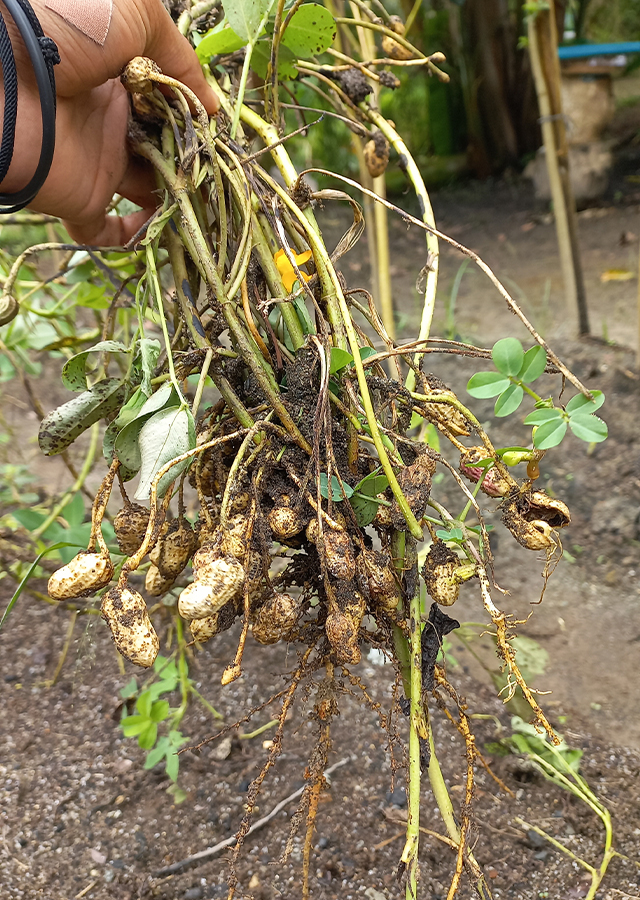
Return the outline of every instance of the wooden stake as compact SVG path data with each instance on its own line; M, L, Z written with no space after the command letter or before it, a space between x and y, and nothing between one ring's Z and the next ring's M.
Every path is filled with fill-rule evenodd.
M541 11L528 19L529 50L538 101L558 242L566 296L578 307L579 334L590 334L587 303L578 242L576 205L570 180L568 148L560 90L560 71L554 3L550 0L549 9Z

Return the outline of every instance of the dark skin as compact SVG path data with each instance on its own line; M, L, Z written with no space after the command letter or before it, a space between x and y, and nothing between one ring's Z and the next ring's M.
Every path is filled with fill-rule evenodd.
M180 34L160 0L114 0L111 23L104 46L100 46L46 7L43 0L30 0L45 33L57 43L62 61L55 69L57 99L56 146L52 167L44 186L29 208L61 218L74 242L102 246L120 246L126 243L153 213L158 203L152 168L130 154L126 140L130 100L118 77L126 64L137 55L152 58L166 74L188 85L211 114L218 112L219 100L204 78L198 59L187 40ZM41 146L41 120L39 96L26 51L3 2L0 7L12 39L19 75L19 107L14 156L8 175L0 185L1 192L13 192L25 186L35 170ZM106 208L116 192L142 207L142 211L124 217L106 216ZM94 0L85 0L89 8Z

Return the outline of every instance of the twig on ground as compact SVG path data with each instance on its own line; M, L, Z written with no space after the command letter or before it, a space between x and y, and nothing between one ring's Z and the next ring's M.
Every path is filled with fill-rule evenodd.
M192 864L216 855L223 850L234 845L236 841L235 835L213 846L159 870L154 873L154 878L161 878L175 873ZM270 821L288 804L302 795L306 784L279 802L268 814L254 822L248 830L246 836L248 836ZM351 757L345 757L326 769L324 775L330 775L339 768L351 761Z

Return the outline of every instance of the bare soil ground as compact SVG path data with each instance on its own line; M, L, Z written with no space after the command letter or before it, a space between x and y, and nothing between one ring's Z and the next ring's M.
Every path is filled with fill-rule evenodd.
M519 633L535 638L549 653L549 667L535 681L551 717L571 745L584 750L582 771L613 816L616 849L640 860L640 719L638 715L638 648L640 640L640 484L638 372L635 362L637 281L600 281L605 269L637 269L638 201L622 173L619 201L580 214L580 233L593 333L614 343L575 340L575 310L565 308L553 226L536 208L529 191L516 182L466 186L436 193L432 199L439 227L479 252L520 301L537 328L588 385L604 390L610 438L592 451L574 439L544 459L542 485L569 504L574 519L562 539L569 556L559 563L540 606L542 560L520 548L506 532L498 533L496 576L511 593L502 604L524 621ZM45 687L58 665L70 614L25 596L0 638L2 673L0 681L0 861L3 898L33 900L132 900L225 897L228 868L225 854L166 878L156 874L164 867L233 835L241 821L248 785L267 757L262 742L271 735L208 744L199 754L183 754L180 780L188 800L174 806L161 768L143 771L144 752L121 735L119 690L135 671L120 671L104 624L92 614L78 619L69 655L56 685ZM348 760L335 774L319 808L311 873L312 898L395 898L404 894L396 878L403 842L405 721L395 716L390 734L381 728L377 715L345 681L329 761ZM474 813L474 853L485 870L495 898L570 900L586 896L590 878L576 862L516 823L516 816L542 828L593 865L600 863L603 836L597 818L568 794L546 782L517 756L491 757L493 769L515 796L510 796L479 766ZM232 629L198 655L191 672L203 694L231 723L280 689L297 660L294 648L249 646L243 679L222 690L219 676L233 654L237 633ZM288 861L280 862L297 804L295 800L247 840L238 864L239 897L299 899L304 829L294 838ZM285 734L283 753L260 794L258 818L304 784L304 767L318 730L311 714L316 689L310 684L299 696ZM484 347L508 333L527 338L483 275L471 267L464 273L455 316L455 333ZM475 713L496 716L474 720L479 749L509 733L509 717L481 666L453 634L449 675ZM419 309L414 280L426 257L423 236L397 222L391 224L394 288L404 336L414 336ZM43 461L30 443L38 424L24 409L25 397L8 384L3 405L5 427L17 437L20 460L32 460L47 488L62 481L56 462ZM449 847L424 835L421 853L422 897L444 900L455 859ZM436 745L453 798L463 797L464 745L439 712L435 713ZM640 897L640 868L622 858L613 861L597 898ZM384 712L391 710L394 675L389 665L377 666L366 655L357 671ZM491 402L473 406L498 446L528 440L518 415L506 421L493 419ZM458 358L434 357L430 368L461 394L474 365ZM181 729L195 742L219 729L201 709L192 705ZM342 265L350 285L367 283L365 249L355 248ZM446 301L462 257L443 247L440 296ZM486 621L471 588L464 590L454 612L460 621ZM430 790L424 787L423 826L443 832ZM38 385L44 403L54 406L65 392ZM345 220L329 208L323 215L337 233ZM267 723L275 712L268 706L244 730ZM488 519L497 523L496 503L486 502ZM454 502L443 483L436 488L443 502ZM440 311L433 333L443 333L446 323ZM8 598L6 579L0 583L1 609ZM458 896L474 896L465 882Z

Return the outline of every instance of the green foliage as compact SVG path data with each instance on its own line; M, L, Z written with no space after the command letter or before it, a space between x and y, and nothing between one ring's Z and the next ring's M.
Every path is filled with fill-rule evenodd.
M39 537L39 545L56 544L59 548L57 552L64 565L77 555L78 551L87 547L91 531L90 514L85 507L85 497L79 492L72 496L53 521ZM38 508L22 507L11 511L11 517L31 533L36 532L50 517L48 511ZM102 532L112 554L120 555L112 524L107 521L102 520ZM46 552L53 552L50 546Z
M146 691L138 697L136 704L137 714L127 716L122 719L121 724L125 738L136 736L140 747L147 750L153 747L156 741L158 728L158 723L164 721L169 715L170 709L168 701L162 700L152 701L150 692Z
M39 499L39 494L34 490L36 478L30 467L23 464L8 463L0 465L0 515L4 508L20 505L29 506L35 505ZM0 435L0 444L5 443L4 438L9 441L9 435Z
M230 26L245 43L255 42L264 27L265 20L274 4L274 0L223 0L223 8Z
M185 405L170 407L159 412L146 421L142 427L138 438L141 460L139 484L134 497L139 500L148 500L152 482L159 471L170 461L195 448L196 442L194 418L189 408ZM160 480L157 487L158 498L163 497L171 483L182 473L189 464L190 460L185 460L171 468Z
M39 445L44 455L49 456L60 454L91 426L119 408L125 398L125 386L118 378L105 378L95 384L90 388L48 414L41 423L39 434Z
M327 8L314 3L308 3L299 7L292 17L282 38L282 44L286 47L296 56L300 58L307 58L324 53L333 43L336 36L336 27L333 17Z
M350 504L355 514L359 526L364 527L372 522L382 501L377 496L388 488L389 482L385 474L380 474L376 471L367 476L356 485L353 495L350 499Z
M90 353L129 353L130 349L117 340L102 341L90 348L70 358L63 367L61 377L63 385L71 391L86 391L89 386L87 380L86 365Z
M179 757L176 751L189 740L171 725L176 719L178 710L172 710L167 699L162 697L163 694L171 694L179 686L179 671L174 661L158 655L153 668L157 678L149 687L138 695L135 704L136 713L122 717L120 724L125 737L136 737L141 748L148 751L144 765L144 769L150 769L164 760L166 773L173 782L177 781L179 769ZM136 679L132 678L120 691L120 696L125 700L131 700L138 692ZM159 729L164 723L168 723L169 729L166 735L159 735Z
M264 77L269 56L270 38L260 42L263 46L262 53L257 54L258 39L265 30L269 36L273 34L273 19L268 25L267 20L273 5L273 0L229 0L223 4L227 19L208 31L197 45L196 52L202 62L208 62L212 56L229 54L249 44L255 44L252 66L260 77ZM333 43L336 33L336 27L333 17L327 8L313 3L308 3L301 6L293 15L282 38L279 52L290 66L296 58L307 58L324 53ZM291 71L279 71L279 77L296 78L297 70L293 67Z
M143 768L150 769L163 762L167 775L173 783L167 792L172 795L176 804L186 799L186 795L177 784L180 759L177 751L189 741L178 728L187 708L187 698L193 693L216 719L222 717L208 704L195 688L193 681L188 676L188 666L180 625L178 631L179 643L177 664L174 659L158 655L153 666L155 680L140 692L136 678L132 677L119 692L121 699L130 702L135 699L135 713L123 716L120 723L124 736L137 738L139 747L148 751ZM172 708L166 695L171 694L178 689L182 690L182 701L178 707Z
M342 484L334 474L331 479L331 497L334 503L350 497L353 493L353 488L344 482ZM326 473L320 473L320 492L323 498L328 499L329 495L329 488L328 477Z
M208 32L197 45L196 52L201 62L208 62L214 56L230 54L240 49L245 46L245 40L235 33L226 20L223 20Z
M388 478L378 470L364 477L354 488L343 482L341 486L337 476L332 476L331 485L331 498L335 503L348 499L359 526L364 527L372 522L381 503L389 502L380 499L378 495L383 493L389 486ZM328 479L326 473L320 473L320 492L323 498L328 499L329 495Z
M505 739L505 743L515 752L525 755L547 779L566 787L559 777L569 771L578 774L580 767L580 762L583 755L581 750L569 747L563 739L559 745L555 746L551 743L546 735L541 735L534 726L526 722L518 716L514 716L511 721L512 735Z
M496 416L505 417L517 411L526 393L535 400L535 409L524 419L524 423L532 426L533 447L540 450L547 450L560 444L569 428L580 439L589 443L601 442L606 439L608 432L606 424L594 414L603 404L605 398L601 391L592 391L593 400L581 394L573 397L564 408L554 406L552 399L543 399L528 386L544 373L547 361L546 352L541 346L536 345L525 352L520 341L514 338L498 340L492 349L492 358L497 371L482 371L474 374L468 381L467 388L470 395L479 399L496 398L494 410ZM524 448L506 448L506 450L524 450Z

